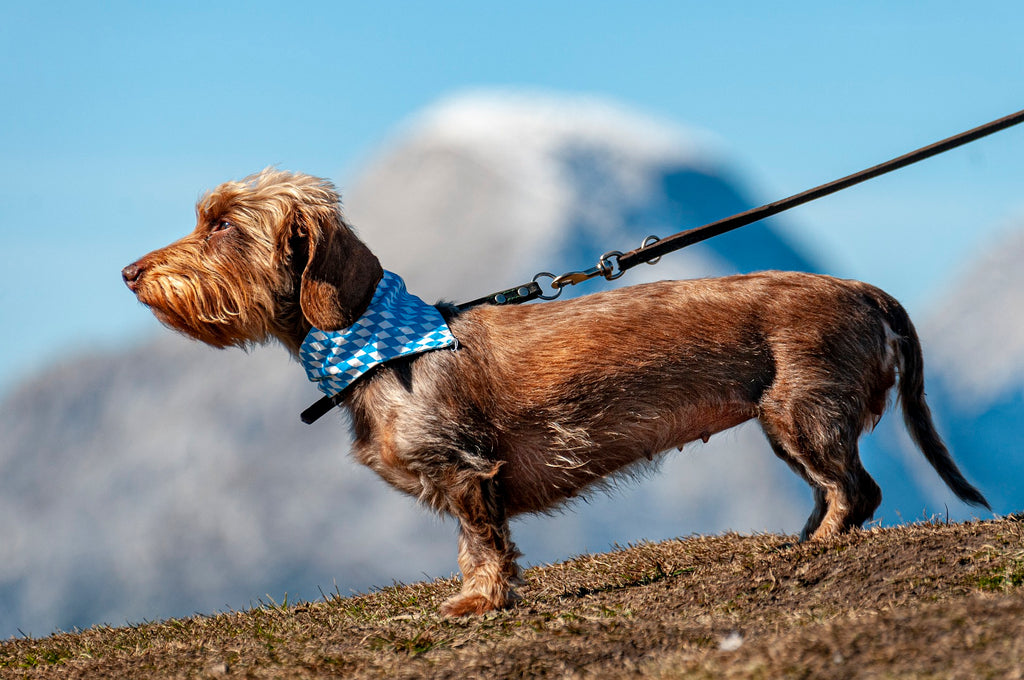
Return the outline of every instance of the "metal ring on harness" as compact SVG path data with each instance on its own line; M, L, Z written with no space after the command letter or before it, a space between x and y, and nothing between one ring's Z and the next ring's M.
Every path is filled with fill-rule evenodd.
M644 238L640 246L641 250L661 240L659 236L653 235L649 235ZM658 256L645 262L650 265L656 265L660 260L662 256Z
M552 295L539 294L539 298L547 301L556 299L561 295L563 288L556 288L552 287L556 292ZM553 281L557 278L554 274L547 272L540 272L533 277L532 281L539 284L538 281L539 278L548 277Z
M622 251L613 250L607 252L601 256L598 265L600 272L606 280L614 280L620 277L624 274L624 270L619 268L618 261L619 257L623 255Z

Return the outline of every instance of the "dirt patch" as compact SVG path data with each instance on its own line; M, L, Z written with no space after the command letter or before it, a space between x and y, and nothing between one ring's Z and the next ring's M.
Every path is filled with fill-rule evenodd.
M1024 665L1024 524L1019 516L1000 520L951 525L925 524L858 532L821 544L791 544L793 537L774 535L694 537L632 547L528 570L521 603L514 609L477 618L445 619L437 614L438 605L459 588L453 579L388 588L366 595L120 628L102 627L35 640L0 642L0 677L120 678L209 677L299 678L312 677L466 678L535 677L732 677L771 678L944 677L1022 677Z

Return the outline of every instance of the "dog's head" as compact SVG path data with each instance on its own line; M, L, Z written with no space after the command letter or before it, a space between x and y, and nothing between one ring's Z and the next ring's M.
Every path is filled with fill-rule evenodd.
M345 223L337 192L329 181L305 175L268 169L239 181L224 183L201 198L197 205L197 225L191 234L132 263L121 272L127 285L163 324L216 347L247 346L276 337L295 352L311 325L324 330L339 330L352 324L365 310L382 275L380 263Z

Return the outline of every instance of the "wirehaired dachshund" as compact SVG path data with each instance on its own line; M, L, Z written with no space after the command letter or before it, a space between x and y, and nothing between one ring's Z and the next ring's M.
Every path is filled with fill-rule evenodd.
M567 300L517 306L480 306L464 311L439 305L459 348L430 351L383 364L355 383L344 400L354 431L354 456L393 486L459 521L458 562L464 578L461 592L443 604L444 614L461 615L507 607L516 597L518 551L510 537L509 517L543 511L667 451L757 418L774 452L813 488L815 504L801 537L815 542L862 525L880 505L881 491L859 461L858 438L884 414L889 390L896 384L907 430L934 469L960 500L988 508L985 498L961 474L936 431L924 396L921 346L907 313L892 296L866 283L811 274L773 271L730 277L644 284ZM330 331L349 328L365 311L383 274L382 265L346 224L335 188L324 179L269 169L240 181L222 184L199 200L195 230L177 242L148 254L122 271L126 284L163 324L215 347L246 346L276 338L295 356L311 328Z

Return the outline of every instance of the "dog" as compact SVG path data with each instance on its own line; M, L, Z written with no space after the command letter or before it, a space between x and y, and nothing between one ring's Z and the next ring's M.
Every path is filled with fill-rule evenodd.
M468 310L436 306L458 345L394 359L369 371L346 392L343 404L351 414L355 457L396 488L459 520L458 563L463 576L462 590L441 606L445 615L478 614L513 604L520 578L508 521L513 515L544 511L662 453L757 418L774 452L813 488L815 503L800 540L820 541L863 525L880 505L882 492L858 459L858 436L878 423L899 375L898 396L909 433L939 476L964 502L989 508L984 496L963 477L937 433L924 396L921 346L908 314L894 298L870 284L820 275L777 271L710 279L651 283L565 300L518 306L481 305ZM269 168L238 182L226 182L199 199L194 232L143 257L121 271L128 288L167 326L215 347L245 347L276 339L297 357L311 330L340 331L352 327L367 310L384 275L381 263L346 223L337 191L328 180Z

